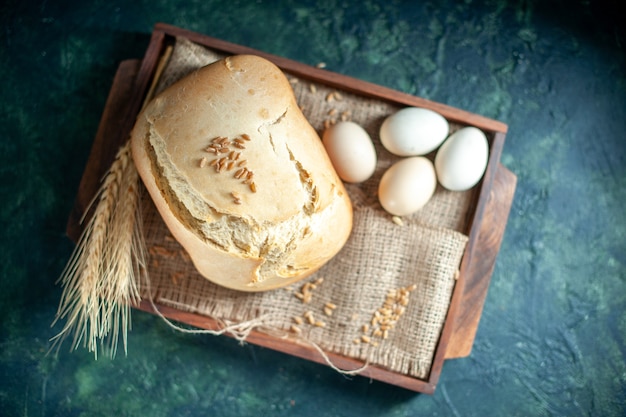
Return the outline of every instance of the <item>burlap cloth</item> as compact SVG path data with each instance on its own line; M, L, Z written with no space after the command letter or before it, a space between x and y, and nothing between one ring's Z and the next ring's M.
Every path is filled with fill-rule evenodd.
M462 193L449 192L439 187L432 199L422 210L398 223L380 207L375 193L382 172L398 159L380 147L378 131L384 118L400 108L392 104L352 94L322 85L287 75L290 79L300 106L313 127L321 134L325 124L332 120L348 119L358 123L368 131L375 143L379 159L375 174L370 180L358 185L346 185L354 206L354 227L350 239L340 253L312 277L289 288L262 293L245 293L229 290L213 284L198 274L181 246L172 238L146 193L143 198L146 242L150 253L149 275L150 285L142 285L142 298L151 297L156 303L214 318L228 325L243 323L242 328L253 328L280 337L289 337L322 350L360 359L369 364L385 367L394 372L424 379L429 374L435 349L445 320L458 268L467 242L466 229L473 190ZM222 56L180 37L176 42L173 53L156 89L156 94L191 71L218 59ZM384 307L389 291L403 289L409 297L386 306L391 310L403 308L395 323L383 332L374 316ZM296 296L305 282L318 283L307 304Z

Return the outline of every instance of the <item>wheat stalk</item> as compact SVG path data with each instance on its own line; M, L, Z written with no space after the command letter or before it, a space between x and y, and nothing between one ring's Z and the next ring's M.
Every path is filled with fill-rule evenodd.
M130 158L123 158L121 169L121 179L120 188L118 192L119 206L112 215L110 235L114 237L114 244L109 244L105 247L103 259L108 263L100 283L104 301L102 314L104 318L112 318L113 322L105 323L104 330L108 332L112 329L111 338L112 355L114 355L118 342L118 337L121 332L125 353L127 349L127 335L130 323L130 306L137 303L140 299L138 286L139 280L138 274L142 271L145 264L145 252L142 245L141 220L138 190L138 174ZM123 151L129 154L128 143Z
M131 306L140 302L139 286L140 274L146 273L146 251L142 228L143 221L140 211L140 183L138 173L132 160L130 140L127 140L120 148L92 203L97 203L93 215L88 221L60 279L63 290L58 310L53 325L61 319L66 319L64 327L52 340L53 346L59 346L66 337L73 335L73 349L82 344L97 357L99 344L107 340L111 357L115 356L121 334L125 354L127 350L127 336L130 325ZM167 47L158 65L149 90L144 100L143 108L152 97L159 79L172 53L172 47Z
M88 222L60 279L63 291L55 321L66 319L64 327L53 339L57 344L73 333L73 348L78 347L82 343L97 356L98 342L110 337L111 355L115 355L119 332L121 330L126 351L126 334L128 329L131 304L139 301L138 282L138 273L142 270L144 263L143 237L141 231L141 216L139 215L138 176L131 157L128 140L120 149L103 181L96 198L97 203L94 213Z

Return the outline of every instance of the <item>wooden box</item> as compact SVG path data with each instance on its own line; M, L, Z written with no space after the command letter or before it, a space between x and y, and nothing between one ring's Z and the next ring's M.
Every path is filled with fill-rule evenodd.
M271 60L282 69L303 79L311 80L337 89L392 102L399 105L429 108L441 114L450 121L477 127L488 133L490 149L488 166L473 204L467 234L469 238L460 266L460 273L454 288L448 312L434 356L431 369L427 378L421 379L392 372L382 367L368 366L360 375L424 393L434 393L445 359L464 357L470 354L497 255L503 236L516 185L516 176L499 163L507 128L505 124L441 104L287 59L164 24L156 24L148 48L142 60L129 60L121 63L114 80L79 188L75 204L67 226L67 234L76 242L81 232L80 221L98 188L100 180L110 165L120 145L126 141L149 89L160 59L166 47L176 36L182 36L196 43L227 54L256 54ZM318 351L311 347L253 330L247 338L247 342L320 363L326 363ZM161 305L156 306L165 317L205 329L217 329L220 325L211 318ZM329 353L331 362L342 369L355 369L364 365L360 360ZM143 301L136 307L145 311L154 312L151 302Z

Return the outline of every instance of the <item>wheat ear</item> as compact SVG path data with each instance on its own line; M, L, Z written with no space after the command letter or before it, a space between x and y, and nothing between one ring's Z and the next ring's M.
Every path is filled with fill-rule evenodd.
M66 319L64 327L53 340L58 343L73 333L73 348L78 347L82 343L97 356L99 341L110 339L111 355L115 355L119 332L121 329L125 350L131 303L137 302L139 298L137 275L144 265L143 239L140 228L138 176L130 155L130 142L127 141L120 149L102 183L97 196L95 210L88 222L60 279L63 290L55 321Z
M139 284L141 280L140 274L146 274L146 254L144 237L142 231L143 220L140 211L140 183L138 173L132 160L130 140L127 140L120 148L93 201L96 205L93 215L88 221L60 279L63 289L60 303L53 325L61 319L66 319L66 323L58 335L53 338L53 346L59 346L66 337L73 335L73 348L76 349L82 342L97 358L99 342L109 341L110 356L115 356L121 333L125 353L127 350L127 336L131 323L131 306L140 301ZM151 100L158 82L174 49L169 45L161 57L142 108Z

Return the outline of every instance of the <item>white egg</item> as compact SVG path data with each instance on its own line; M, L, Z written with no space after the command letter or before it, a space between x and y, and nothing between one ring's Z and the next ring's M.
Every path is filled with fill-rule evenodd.
M401 159L390 167L382 176L379 185L378 194L379 200L384 209L392 215L403 216L411 214L417 211L427 203L435 192L437 182L434 168L432 163L429 159L419 156Z
M399 156L413 156L424 155L436 149L445 139L449 132L449 125L446 119L439 114L429 109L413 107L407 107L387 117L381 126L380 131L380 140L384 147L390 152Z
M436 173L440 184L448 190L457 191L462 191L467 190L477 184L484 174L487 165L489 149L487 139L484 133L476 127L465 127L452 134L443 144L438 151L435 160Z
M377 159L375 148L373 143L367 132L359 125L353 122L343 121L335 124L326 129L322 138L323 144L336 171L340 178L345 181L351 183L357 183L362 182L371 177L375 170Z

